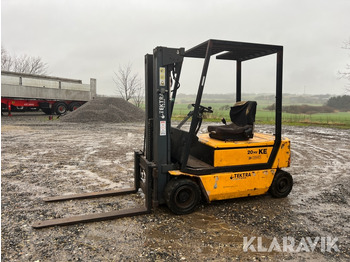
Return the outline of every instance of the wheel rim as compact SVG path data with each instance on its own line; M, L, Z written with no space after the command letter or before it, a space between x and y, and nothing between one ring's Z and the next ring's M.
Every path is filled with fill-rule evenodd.
M195 200L195 193L194 193L192 188L188 186L185 186L178 189L175 194L175 204L179 207L183 209L185 209L192 206Z
M289 183L288 179L284 177L285 178L281 178L277 185L277 188L278 192L283 193L289 190Z
M61 115L62 114L66 112L66 110L65 106L61 105L58 107L58 111Z
M70 111L74 111L80 107L81 105L77 103L74 102L69 105L69 109Z

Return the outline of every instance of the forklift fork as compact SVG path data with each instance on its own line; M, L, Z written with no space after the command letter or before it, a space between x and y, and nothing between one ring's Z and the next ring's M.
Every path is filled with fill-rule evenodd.
M50 197L42 199L46 202L61 201L92 198L114 196L135 193L141 188L145 196L145 206L122 210L117 210L109 212L75 216L71 217L39 221L35 222L32 227L37 229L46 227L68 225L80 223L109 220L118 218L127 217L150 213L152 208L152 180L154 165L143 157L141 152L134 151L135 158L134 165L134 187L125 189L96 192L62 196ZM144 172L144 177L141 177L141 168Z

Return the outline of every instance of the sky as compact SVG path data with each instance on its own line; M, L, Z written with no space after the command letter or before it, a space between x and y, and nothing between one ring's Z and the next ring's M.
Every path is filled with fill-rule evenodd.
M105 95L118 95L113 79L119 68L131 63L133 72L144 78L144 56L158 46L189 49L209 39L216 39L278 45L284 45L283 92L293 94L330 94L341 95L345 94L347 81L338 79L337 71L345 70L346 64L350 64L350 50L341 49L343 42L350 39L350 0L344 0L187 0L122 0L103 0L99 1L85 0L1 0L1 44L10 54L21 55L40 56L48 65L48 73L53 76L83 80L84 83L89 83L90 78L97 78L97 93ZM275 93L275 69L276 55L272 55L242 63L242 88L244 93ZM235 63L231 61L224 61L212 59L206 81L205 93L233 93L235 89ZM195 94L198 86L203 59L186 58L184 62L179 93Z

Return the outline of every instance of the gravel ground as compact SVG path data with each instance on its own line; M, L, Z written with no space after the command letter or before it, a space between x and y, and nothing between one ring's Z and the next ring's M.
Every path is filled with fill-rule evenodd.
M41 199L48 196L97 191L132 186L133 150L143 148L143 123L69 123L58 120L49 121L47 116L37 113L24 116L14 113L12 119L4 115L1 120L2 149L1 212L2 261L196 261L350 261L350 227L349 218L350 184L349 180L350 158L350 130L343 130L314 127L284 127L282 134L292 140L292 166L286 170L294 176L294 187L290 195L283 199L273 199L268 195L202 204L193 214L181 216L172 215L166 207L160 207L150 214L130 218L36 230L30 226L37 220L108 211L142 205L142 194L86 200L80 200L57 203L44 203ZM279 252L276 248L269 252L253 252L252 248L258 249L258 238L267 249L275 239L282 248L283 237L295 238L295 250L299 246L300 252ZM334 250L322 252L320 243L316 246L313 252L307 252L309 247L308 236L313 242L317 236L324 241L326 236L334 240L339 251ZM256 237L248 252L243 251L243 237L249 240ZM269 132L273 129L269 126L257 126L258 131Z

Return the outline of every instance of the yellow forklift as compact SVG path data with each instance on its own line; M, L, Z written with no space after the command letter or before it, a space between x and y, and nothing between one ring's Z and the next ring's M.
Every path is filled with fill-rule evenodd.
M46 198L46 202L136 193L141 189L145 196L145 206L124 210L117 210L112 212L79 216L35 222L32 227L37 228L103 220L149 213L159 205L166 204L174 214L187 214L193 212L202 199L208 202L219 200L258 195L269 193L276 198L286 197L292 189L293 183L292 176L281 168L290 167L290 140L281 136L282 102L282 76L283 50L282 46L210 39L186 51L182 48L155 47L153 54L145 55L145 126L144 149L134 153L134 187L129 189L107 191ZM276 76L275 127L274 134L254 133L254 126L257 103L253 101L241 101L241 80L242 62L273 54L277 57ZM230 111L230 124L225 119L221 125L209 125L206 133L198 134L204 114L213 112L212 108L202 106L201 101L210 60L213 55L218 59L236 61L236 101ZM180 76L184 58L198 58L204 61L196 98L193 109L183 121L175 127L170 124L178 89L180 88ZM188 130L182 129L184 122L191 119Z

